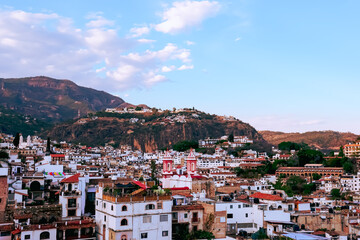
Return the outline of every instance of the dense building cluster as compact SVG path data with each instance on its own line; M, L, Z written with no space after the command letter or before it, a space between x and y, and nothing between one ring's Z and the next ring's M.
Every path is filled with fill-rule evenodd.
M123 240L146 239L182 239L190 233L206 232L210 238L225 239L253 237L278 239L282 238L301 239L354 239L360 236L360 194L360 173L353 175L346 174L341 167L325 167L321 164L307 164L303 167L279 167L274 174L267 174L254 178L243 178L238 176L235 169L251 171L277 160L288 160L295 152L285 154L276 150L271 158L267 154L251 150L243 150L241 156L235 157L220 147L216 147L214 154L199 153L191 149L184 152L169 150L165 151L145 152L126 146L115 148L111 145L92 147L69 144L65 142L49 142L38 137L19 137L19 143L14 146L14 137L2 134L0 144L2 155L0 173L0 239L116 239ZM317 187L310 195L297 194L292 197L283 190L273 186L293 176L298 176ZM253 143L250 139L240 136L234 136L232 143L240 144ZM338 189L340 193L347 193L347 199L334 196L333 189ZM204 146L215 144L210 138L201 142ZM315 181L314 173L319 176Z

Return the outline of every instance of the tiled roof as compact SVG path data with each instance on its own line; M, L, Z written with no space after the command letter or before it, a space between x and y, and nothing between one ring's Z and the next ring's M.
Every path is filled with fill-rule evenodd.
M69 177L62 180L61 179L61 183L74 183L79 182L79 179L80 173L78 173L74 175Z
M133 180L132 182L137 185L141 188L143 189L147 189L147 186L139 181L137 181Z
M268 194L257 192L253 194L248 197L253 198L263 199L266 200L279 201L283 200L280 196Z

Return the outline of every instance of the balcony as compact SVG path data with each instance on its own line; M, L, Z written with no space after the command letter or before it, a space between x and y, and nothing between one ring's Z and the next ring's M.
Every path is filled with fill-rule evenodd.
M81 195L81 191L77 190L74 190L70 191L66 191L62 192L62 196L77 196Z

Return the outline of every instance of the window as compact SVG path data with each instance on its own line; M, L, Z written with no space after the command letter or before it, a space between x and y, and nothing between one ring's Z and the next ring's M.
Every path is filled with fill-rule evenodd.
M177 212L173 212L172 214L172 218L175 220L179 219L178 218L178 213Z
M248 213L246 213L245 215L246 219L248 217Z
M227 218L233 218L233 214L227 214Z
M230 205L230 209L234 208L233 207L233 205Z
M163 237L168 236L168 231L162 231L162 235Z
M148 233L141 233L141 239L145 239L148 238Z
M239 203L238 208L241 208L241 205Z
M74 216L76 216L76 210L74 209L72 210L68 210L68 215L69 217Z
M167 222L168 220L168 215L160 215L160 222Z
M127 236L126 235L122 235L121 238L121 240L127 240Z
M220 217L220 222L222 223L226 221L225 217Z
M157 209L162 209L162 202L158 202L157 205Z
M111 205L111 209L113 212L113 205Z
M184 218L188 218L188 214L186 213L184 213Z
M98 207L98 201L97 199L96 204Z
M104 221L106 221L106 215L104 215Z
M127 219L122 219L121 222L121 226L125 226L129 224L128 223Z
M143 216L143 223L151 223L151 219L152 221L151 217L152 216Z
M69 208L74 207L76 207L76 199L75 198L73 199L68 199L68 206Z
M31 239L31 236L29 235L25 235L25 239Z
M104 203L103 206L103 208L106 208L106 203Z
M125 205L122 206L122 211L127 211L127 206Z
M153 204L147 204L145 208L147 210L151 210L155 209L155 205Z
M48 232L42 232L40 235L40 239L49 239L50 237L50 233Z

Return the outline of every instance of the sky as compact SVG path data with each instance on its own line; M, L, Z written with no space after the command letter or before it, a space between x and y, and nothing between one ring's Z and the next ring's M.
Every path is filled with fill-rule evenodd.
M252 125L258 130L268 130L290 132L330 130L359 133L360 112L358 107L360 83L360 28L359 1L304 0L300 1L260 0L189 1L141 0L122 1L114 0L97 1L93 0L64 1L25 0L1 0L0 5L0 78L14 77L47 76L59 79L69 79L82 86L103 90L120 97L131 104L142 104L163 109L191 107L213 114L233 116Z

